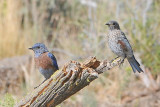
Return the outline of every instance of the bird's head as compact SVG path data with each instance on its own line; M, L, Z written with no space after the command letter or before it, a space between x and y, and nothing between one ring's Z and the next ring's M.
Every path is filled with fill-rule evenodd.
M116 29L120 29L118 22L114 21L110 21L108 22L104 25L108 25L109 29L112 30Z
M46 46L42 43L37 43L35 44L30 48L29 49L34 51L36 57L37 56L38 56L42 54L43 53L48 52L48 50Z

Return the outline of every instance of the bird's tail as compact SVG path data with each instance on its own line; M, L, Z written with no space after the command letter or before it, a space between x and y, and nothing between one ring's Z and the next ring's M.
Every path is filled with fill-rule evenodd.
M132 68L134 73L136 72L136 70L140 73L144 71L140 68L140 65L137 61L133 55L132 57L128 58L127 59L130 64Z

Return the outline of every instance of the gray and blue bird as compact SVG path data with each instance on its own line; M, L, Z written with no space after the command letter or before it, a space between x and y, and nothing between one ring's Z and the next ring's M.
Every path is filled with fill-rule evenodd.
M105 24L108 25L109 29L108 38L108 44L113 53L115 53L117 56L122 58L122 60L123 62L126 57L127 59L130 64L132 68L134 73L137 71L140 73L140 72L144 72L143 71L140 67L140 65L137 60L136 60L134 55L133 52L132 48L128 40L125 35L121 30L119 25L118 22L114 21L110 21L107 23Z
M28 48L34 51L34 55L35 63L36 67L38 68L40 73L44 76L45 80L39 85L36 87L35 88L39 87L39 86L45 82L46 80L50 78L53 73L59 69L56 58L55 57L52 53L50 53L45 45L41 43L37 43L35 44L30 48Z

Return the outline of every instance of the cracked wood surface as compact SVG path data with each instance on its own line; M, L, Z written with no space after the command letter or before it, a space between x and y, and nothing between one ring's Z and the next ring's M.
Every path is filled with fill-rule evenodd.
M65 65L64 66L61 70L56 71L56 73L54 73L50 79L49 79L43 84L38 88L34 90L16 105L14 106L17 107L54 107L62 102L77 92L82 89L86 86L90 84L90 82L91 82L97 78L99 77L97 76L105 71L109 70L115 66L119 65L119 61L116 60L109 62L106 60L101 62L94 57L89 57L84 63L80 63L76 61L71 61Z

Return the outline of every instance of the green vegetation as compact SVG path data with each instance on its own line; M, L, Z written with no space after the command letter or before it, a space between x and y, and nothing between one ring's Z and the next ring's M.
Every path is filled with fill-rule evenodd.
M6 93L3 99L0 99L0 107L13 107L15 103L14 99L11 94Z

